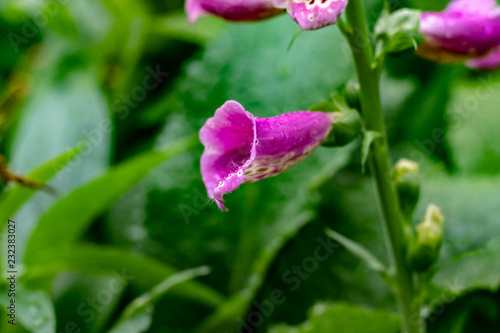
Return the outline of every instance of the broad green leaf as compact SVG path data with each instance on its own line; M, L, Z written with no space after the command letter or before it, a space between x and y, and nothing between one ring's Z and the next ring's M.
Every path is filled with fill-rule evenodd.
M354 241L349 239L338 233L330 229L326 229L326 234L341 244L345 247L352 253L361 259L372 269L384 275L388 274L387 273L387 269L375 256L375 255L362 245Z
M116 199L140 180L153 168L165 160L193 146L197 140L184 139L164 150L148 152L138 156L112 169L103 176L76 190L60 200L45 214L41 218L29 241L26 251L26 257L35 255L37 251L59 245L68 244L77 240L83 234L95 217L104 212ZM60 223L67 220L67 223Z
M427 320L427 332L438 333L466 333L470 332L493 333L498 331L498 322L500 311L500 305L494 294L487 293L483 291L459 297L454 296L445 299L445 304L437 304L433 312L429 313ZM434 301L440 297L440 295L435 295Z
M452 155L459 171L463 173L478 173L494 175L498 174L498 164L500 164L500 148L498 144L498 129L500 125L500 118L498 114L498 106L500 102L500 75L491 73L477 76L472 79L462 80L456 83L452 91L452 98L447 108L446 116L448 131L447 138L452 151ZM443 136L435 136L421 142L426 151L432 150L433 146L439 143L439 140L444 140Z
M25 288L20 288L18 294L18 309L20 316L20 321L24 327L34 333L52 333L56 331L56 320L53 305L50 296L46 292L38 290L37 291L29 290Z
M384 310L367 310L353 305L341 303L318 303L310 311L308 320L302 324L297 326L278 325L270 329L268 333L320 333L331 332L354 333L396 333L400 332L400 321L398 317Z
M56 37L39 45L36 58L45 60L41 66L32 66L33 70L29 72L31 89L20 110L19 119L10 136L7 156L9 165L12 171L19 174L26 174L61 155L77 145L82 144L82 153L71 161L68 168L62 169L50 184L61 197L77 187L103 174L109 166L113 127L111 122L108 102L102 90L96 67L87 65L85 54L74 53L75 49L64 43L58 43ZM25 248L30 235L41 215L53 205L60 197L52 196L43 191L39 191L16 212L16 218L22 222L22 227L17 230L17 253L19 263L23 261Z
M446 221L444 225L443 242L440 259L442 261L467 252L480 249L494 237L500 233L500 226L498 222L498 216L500 216L500 207L497 202L500 197L500 177L490 177L480 176L468 177L460 175L451 176L431 170L424 172L421 188L421 198L415 214L417 220L423 218L427 204L434 203L441 209Z
M188 22L188 19L184 12L175 12L161 17L155 18L151 28L153 33L159 34L159 35L171 38L198 44L204 44L218 35L223 32L227 25L224 21L214 17L201 17L196 23L192 25Z
M112 333L135 333L146 332L150 327L152 322L152 318L154 311L154 306L147 304L129 317L129 318L124 321L118 323L114 326L107 332Z
M14 214L23 204L25 202L30 199L36 190L18 185L17 183L13 188L5 191L1 194L0 201L0 230L3 230L6 223L9 218L14 218ZM26 176L27 178L41 183L45 183L55 175L62 169L79 153L80 149L78 147L61 155L55 159L41 166Z
M148 292L135 299L135 300L126 307L121 316L110 332L113 333L136 333L146 331L151 323L154 308L153 306L159 298L163 297L171 288L200 276L207 275L210 271L208 267L201 267L193 269L187 270L175 274L169 277L154 287Z
M60 247L42 250L27 258L26 274L22 277L31 283L35 283L39 279L50 278L63 271L69 271L87 274L109 274L121 276L125 280L139 286L142 289L159 283L167 276L177 273L177 270L153 258L135 255L117 248L88 245L80 245L60 248ZM193 281L185 283L172 289L170 293L211 306L220 304L223 299L219 293L204 285Z
M500 286L500 255L498 246L475 251L458 256L438 266L431 282L438 286L446 289L450 291L455 295L459 295L479 289L490 290L494 292L498 290Z
M50 291L53 300L58 322L57 332L71 331L73 330L85 332L102 332L116 312L120 309L120 302L125 295L129 282L125 274L118 273L104 272L98 275L81 274L67 271L59 274L53 279L45 279L43 286L37 283L35 287Z
M1 289L0 302L4 308L12 305L11 300L14 300L15 312L16 313L15 320L16 325L6 325L7 332L17 332L15 329L21 325L33 333L56 333L56 319L54 310L54 306L50 297L46 292L39 290L32 290L27 288L16 279L15 295L11 297L6 284ZM2 315L2 321L12 320L11 317Z

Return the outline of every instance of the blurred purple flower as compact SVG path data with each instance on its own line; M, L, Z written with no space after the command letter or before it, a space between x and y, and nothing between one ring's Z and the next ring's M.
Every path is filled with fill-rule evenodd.
M201 16L208 14L212 14L231 21L256 21L268 18L283 13L282 9L286 8L289 14L299 25L304 30L313 30L337 23L338 18L344 11L347 4L348 0L187 0L185 8L189 18L190 22L195 22Z
M185 7L190 22L193 23L201 16L210 14L218 16L230 21L257 21L274 16L283 12L281 9L275 7L272 0L186 0Z
M467 66L474 69L490 71L500 68L500 46L488 54L482 57L472 59L466 62Z
M244 182L253 182L279 174L300 162L308 156L325 140L332 128L333 116L328 113L305 111L293 112L270 118L258 118L247 112L237 101L228 101L215 112L215 116L207 120L205 124L200 131L200 139L205 148L201 161L201 174L209 196L217 202L218 207L222 210L227 210L224 206L223 195L235 190Z
M348 2L348 0L273 0L276 7L282 8L286 8L290 16L298 23L302 30L315 30L326 26L335 24L339 16L344 12Z
M424 12L421 17L420 28L420 33L424 36L425 41L418 50L418 54L428 59L444 62L458 61L483 55L500 45L500 8L495 0L453 0L443 12Z

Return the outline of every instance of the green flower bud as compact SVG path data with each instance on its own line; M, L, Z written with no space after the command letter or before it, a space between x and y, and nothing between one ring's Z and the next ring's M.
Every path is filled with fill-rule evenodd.
M361 134L362 128L362 124L360 116L358 112L354 110L350 109L346 109L339 112L334 112L333 115L334 115L333 128L329 135L323 144L325 146L332 147L336 147L343 146L348 144L354 140Z
M413 212L415 209L419 199L420 191L420 180L419 165L412 161L405 159L400 159L395 166L393 172L393 176L399 196L401 209L406 218L410 220Z
M422 272L426 270L437 261L442 243L444 218L439 208L432 204L428 206L424 221L417 226L414 240L410 247L409 256L409 264L416 272Z
M360 86L358 82L354 80L349 80L344 87L343 91L343 95L348 106L353 109L360 110L361 110L360 93Z

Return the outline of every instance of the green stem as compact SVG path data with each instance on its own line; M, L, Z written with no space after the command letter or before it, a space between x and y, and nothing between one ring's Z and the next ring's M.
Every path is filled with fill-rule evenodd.
M412 274L406 264L406 256L407 240L404 230L404 223L400 212L399 201L394 185L391 179L391 165L380 96L380 66L374 63L374 56L368 28L364 6L362 0L350 0L346 10L347 19L351 29L341 29L350 43L360 87L360 96L364 123L367 131L375 131L383 135L374 141L371 147L369 161L375 184L381 216L383 230L388 253L395 276L394 277L396 296L401 314L404 332L411 333L419 332L419 309L413 309L414 293L414 284Z

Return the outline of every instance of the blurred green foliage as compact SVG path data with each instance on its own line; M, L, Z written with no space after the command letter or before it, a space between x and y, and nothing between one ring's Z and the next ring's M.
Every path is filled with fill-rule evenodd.
M221 213L206 197L198 166L202 148L192 137L214 111L228 99L237 100L258 117L269 117L325 102L354 75L349 48L336 27L298 34L298 28L286 15L256 24L229 24L214 18L203 18L194 26L189 25L182 11L183 1L94 0L80 1L3 0L0 4L0 147L12 171L49 184L57 192L35 191L15 185L4 186L0 204L0 227L10 218L17 222L18 332L136 332L236 332L239 326L245 333L246 321L258 320L256 332L325 332L334 328L343 332L368 332L365 325L344 327L347 322L368 322L373 332L397 332L398 321L393 300L382 278L351 253L329 240L324 231L326 226L364 245L385 263L387 261L370 176L361 172L361 150L359 142L337 149L320 148L310 159L278 177L246 185L227 197L228 213ZM498 113L500 74L471 72L460 66L439 66L406 53L388 58L381 88L394 161L405 156L422 164L422 196L413 222L420 221L429 203L437 203L446 218L442 255L427 280L434 289L425 296L431 305L426 309L429 332L496 332L500 324L499 264L500 200ZM394 8L442 9L447 1L391 1ZM370 22L375 23L383 1L367 0ZM2 273L6 272L6 233L1 233ZM318 246L329 255L312 267ZM195 274L187 269L210 265L210 274ZM5 279L0 284L0 303L8 302ZM2 305L0 331L10 330Z

